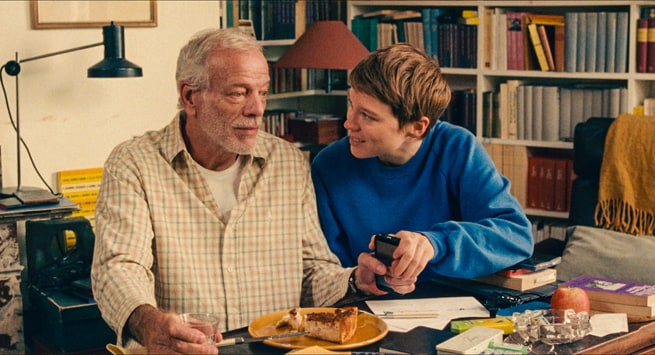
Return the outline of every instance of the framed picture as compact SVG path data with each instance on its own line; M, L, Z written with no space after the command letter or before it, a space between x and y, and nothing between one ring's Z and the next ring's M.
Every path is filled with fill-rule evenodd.
M102 27L107 25L111 22L126 27L157 27L157 5L156 0L30 0L31 20L33 29L85 28Z

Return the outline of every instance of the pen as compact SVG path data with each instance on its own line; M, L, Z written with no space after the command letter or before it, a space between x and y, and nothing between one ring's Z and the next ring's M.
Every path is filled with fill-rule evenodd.
M439 316L439 313L435 311L399 311L395 312L391 311L386 311L381 314L376 314L377 317L384 319L402 319L425 318L435 318Z

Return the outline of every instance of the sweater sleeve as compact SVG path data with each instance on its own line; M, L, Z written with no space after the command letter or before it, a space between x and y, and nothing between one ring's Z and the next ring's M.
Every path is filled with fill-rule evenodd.
M453 160L449 166L450 170L446 179L451 198L450 206L456 218L443 222L433 224L430 230L420 232L429 238L435 249L435 256L428 267L428 272L420 276L424 278L437 274L451 277L472 278L490 274L515 264L531 256L534 247L530 223L517 200L510 192L510 181L498 172L493 162L479 142L473 140L468 147L459 147L461 154L467 154L466 159Z

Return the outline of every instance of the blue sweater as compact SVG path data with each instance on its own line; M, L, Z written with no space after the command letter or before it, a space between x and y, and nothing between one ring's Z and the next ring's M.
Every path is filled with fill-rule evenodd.
M367 247L371 236L376 233L395 233L402 229L421 233L428 237L436 253L419 277L419 282L426 281L437 275L464 278L472 278L493 273L530 257L534 248L530 223L516 199L511 195L509 181L497 171L487 152L473 135L463 128L439 121L423 142L417 154L403 165L394 167L381 164L377 158L357 159L351 154L348 136L321 150L312 162L312 171L321 225L330 247L345 266L355 266L359 253L372 251Z

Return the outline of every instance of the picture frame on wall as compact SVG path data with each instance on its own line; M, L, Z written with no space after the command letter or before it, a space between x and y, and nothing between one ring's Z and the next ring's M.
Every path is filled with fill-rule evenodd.
M128 27L157 27L157 0L47 0L30 0L31 23L33 29L91 28L102 27L113 21L117 25Z

